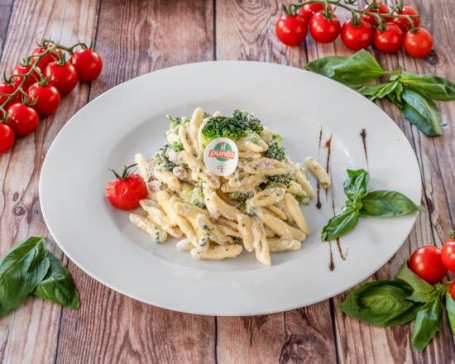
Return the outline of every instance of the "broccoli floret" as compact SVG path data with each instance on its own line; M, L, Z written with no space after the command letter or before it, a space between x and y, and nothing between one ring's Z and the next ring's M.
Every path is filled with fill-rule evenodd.
M170 149L176 152L179 152L183 150L184 148L182 143L177 141L172 143L168 146L168 149Z
M249 141L254 142L252 143L257 143L261 138L259 134L253 131L248 130L243 137Z
M211 115L211 114L207 112L203 112L203 117L204 119L210 117Z
M167 115L167 117L169 121L170 128L174 131L177 131L180 125L184 124L190 121L189 120L189 119L185 117L174 117L170 115Z
M294 195L295 199L301 203L306 205L309 204L310 200L309 196L305 193L303 193L299 195Z
M270 175L272 176L267 176L267 181L269 185L272 184L281 184L287 186L285 187L289 187L293 178L289 175Z
M284 162L286 161L286 153L284 148L281 143L282 143L282 136L278 135L273 135L268 144L268 149L265 156L268 158L276 159L276 160Z
M239 110L235 110L232 116L218 116L209 118L202 131L205 146L206 145L215 138L224 137L236 140L250 132L260 132L263 128L259 119L256 118L251 114Z
M177 165L171 161L169 159L167 155L167 150L169 146L165 144L165 146L159 149L155 154L153 157L155 165L167 170L171 170Z
M250 192L234 192L229 194L229 198L232 200L240 202L244 202L248 199L251 198L253 194Z
M181 197L188 203L193 206L196 206L201 208L205 208L204 195L203 190L201 185L196 185L194 188L190 188L182 191L182 195Z

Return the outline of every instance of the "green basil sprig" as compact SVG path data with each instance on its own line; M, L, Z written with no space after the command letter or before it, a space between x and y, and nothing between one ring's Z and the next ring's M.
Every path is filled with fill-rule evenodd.
M394 71L384 71L374 57L367 50L362 50L349 57L325 57L314 61L307 64L306 69L333 79L356 90L373 101L386 97L400 109L408 120L429 136L437 136L442 134L441 121L438 108L434 101L446 101L455 100L455 83L438 76L428 75L421 75L402 71L401 67ZM390 75L389 82L377 84L367 84L381 77Z
M400 192L383 190L368 192L369 188L369 175L367 171L361 169L357 170L347 170L348 178L344 183L344 190L347 197L348 198L342 211L337 215L331 218L324 227L321 234L322 241L330 241L347 234L353 230L357 224L360 217L392 217L406 215L414 213L418 211L424 211L421 207L417 206L414 202Z
M7 253L0 262L0 317L2 317L19 306L28 296L33 294L43 299L50 300L69 308L79 308L79 296L73 280L69 271L46 247L44 238L36 237L31 237L26 240L17 244L11 249Z
M402 325L415 320L411 336L412 345L417 350L422 351L434 337L441 327L444 298L446 302L446 309L452 332L455 333L455 302L448 292L450 282L442 284L432 285L423 280L407 267L407 262L401 268L395 279L363 283L349 293L345 299L338 307L343 312L352 317L369 324L384 327Z

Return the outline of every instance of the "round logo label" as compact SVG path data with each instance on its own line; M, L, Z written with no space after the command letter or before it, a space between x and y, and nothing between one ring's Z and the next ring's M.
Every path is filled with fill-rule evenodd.
M204 151L204 162L208 171L219 176L227 176L233 173L237 167L238 163L238 148L234 141L228 138L218 138L211 141Z

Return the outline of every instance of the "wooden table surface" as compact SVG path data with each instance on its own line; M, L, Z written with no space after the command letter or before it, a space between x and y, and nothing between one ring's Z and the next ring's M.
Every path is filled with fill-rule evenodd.
M307 62L326 55L349 55L339 39L334 44L318 45L308 38L305 46L293 49L282 46L275 37L274 23L280 13L281 1L229 0L134 1L96 0L0 0L0 37L1 69L12 69L17 61L28 54L42 37L49 37L64 44L93 40L97 51L103 56L104 68L100 79L90 85L83 85L64 98L55 116L43 119L36 133L17 142L12 152L0 156L0 254L4 254L12 244L31 235L46 236L57 256L63 256L49 234L40 211L38 184L41 166L50 144L69 118L89 101L116 85L139 75L163 68L191 62L232 59L271 62L303 67ZM19 309L0 321L0 357L3 363L118 363L150 362L193 363L321 363L344 362L354 363L429 362L443 363L455 361L454 344L445 318L442 330L423 353L414 352L410 344L411 325L387 329L372 327L347 317L335 308L344 295L305 308L271 315L251 317L207 317L178 313L143 304L113 291L100 284L63 257L74 277L81 296L81 309L74 311L46 302L31 299ZM440 103L445 136L430 139L411 126L394 107L386 102L380 104L406 134L417 155L422 177L423 204L429 213L420 215L412 232L400 250L372 279L390 278L415 247L425 244L441 245L455 220L455 130L449 117L455 115L455 103ZM376 54L383 66L392 69L401 65L411 72L434 73L455 80L455 6L452 0L412 0L423 15L422 23L435 35L435 53L423 60L412 59L402 53L388 56Z

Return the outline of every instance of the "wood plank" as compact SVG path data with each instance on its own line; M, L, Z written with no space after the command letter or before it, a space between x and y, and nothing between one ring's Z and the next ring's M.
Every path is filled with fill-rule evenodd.
M78 285L81 295L82 307L77 311L63 311L57 357L56 362L71 362L75 357L80 362L176 362L210 362L215 360L215 318L176 313L137 302L107 288L89 277L70 262L70 269ZM90 95L90 100L111 87L136 76L157 69L183 63L213 59L212 1L188 1L182 0L173 2L159 1L152 2L138 1L103 1L100 10L96 48L104 58L104 69L100 80L93 84Z
M394 276L401 265L418 246L425 245L441 245L453 223L453 210L453 193L453 172L453 163L451 157L454 152L454 130L446 124L444 136L433 139L426 137L407 121L393 105L386 101L379 103L381 107L392 117L407 136L417 155L422 178L423 190L423 203L428 212L419 216L412 232L397 254L378 272L372 277L376 279L387 279ZM447 322L444 316L442 331L422 354L414 350L410 344L411 325L386 329L373 327L359 322L344 315L337 311L336 320L338 343L341 361L352 363L374 362L381 363L393 358L398 362L447 362L455 359L455 354ZM451 19L454 15L454 10L447 1L430 2L415 0L409 3L414 4L423 16L422 25L434 33L436 54L422 60L415 60L401 53L397 56L386 56L375 52L384 68L393 69L401 65L412 72L437 74L455 80L453 59L449 56L455 49L447 44L450 32L453 27ZM449 115L455 111L455 105L451 103L441 103L442 115ZM335 299L335 304L340 303L346 295L341 295ZM439 19L434 24L433 19Z
M281 314L242 318L218 318L218 356L220 363L280 362L285 363L292 362L323 363L334 362L336 358L336 348L331 316L330 302L328 300L315 305ZM264 3L260 1L238 2L217 2L216 16L217 60L231 59L264 61L290 65L302 68L308 60L304 48L286 48L277 40L274 28L275 21L281 13L281 1L277 1Z
M12 152L0 156L0 184L2 192L0 196L0 254L4 254L16 241L24 239L30 235L48 236L39 207L38 196L39 174L44 156L51 142L60 128L64 125L66 121L88 97L88 88L85 87L62 99L62 103L55 116L43 119L37 131L32 135L17 142ZM18 60L31 53L37 39L45 35L65 44L75 43L80 39L89 39L96 23L96 12L90 9L96 9L96 0L73 1L37 2L31 0L16 2L11 17L8 34L3 47L2 69L11 69ZM51 362L55 354L60 316L62 308L56 305L38 300L29 299L21 308L0 321L0 361L13 363L28 362ZM50 244L55 251L55 247L50 238ZM5 19L6 15L2 13L1 20ZM3 6L3 10L7 11L8 7Z

